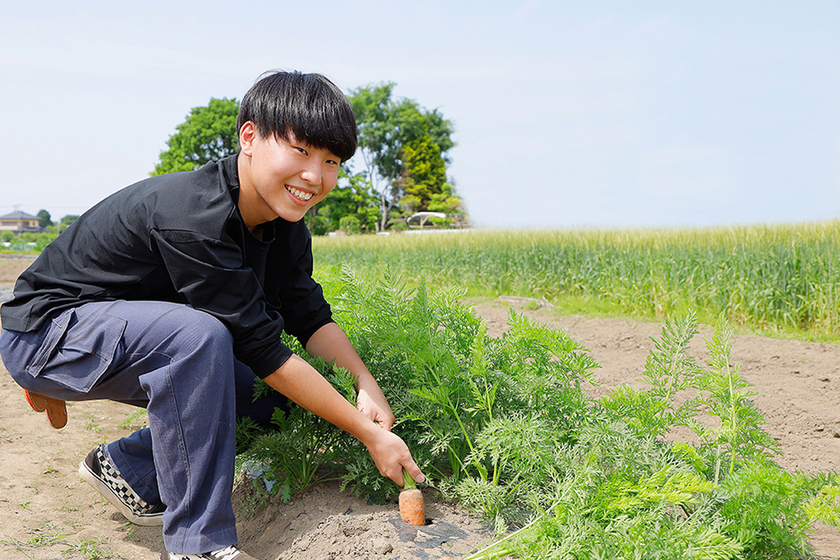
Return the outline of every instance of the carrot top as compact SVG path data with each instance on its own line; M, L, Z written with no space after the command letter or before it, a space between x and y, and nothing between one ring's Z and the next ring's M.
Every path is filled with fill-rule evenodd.
M409 489L416 488L416 483L412 477L409 474L405 468L402 469L403 475L404 485L403 489Z

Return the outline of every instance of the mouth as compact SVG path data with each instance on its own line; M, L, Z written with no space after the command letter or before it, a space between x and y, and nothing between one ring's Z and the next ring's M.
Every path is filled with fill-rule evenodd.
M293 197L302 202L307 202L313 197L313 193L303 191L294 187L287 185L285 188Z

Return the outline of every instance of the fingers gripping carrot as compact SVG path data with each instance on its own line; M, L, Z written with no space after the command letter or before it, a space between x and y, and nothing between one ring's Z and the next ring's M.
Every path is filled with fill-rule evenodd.
M401 519L408 524L414 526L421 526L425 525L425 511L423 495L420 489L416 487L416 483L404 468L403 470L404 488L399 495L399 507Z

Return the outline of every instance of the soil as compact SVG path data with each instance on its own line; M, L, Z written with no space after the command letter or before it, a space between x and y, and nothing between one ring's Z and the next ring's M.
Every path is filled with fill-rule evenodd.
M156 560L163 546L159 527L140 527L130 524L77 475L78 464L93 446L124 436L141 426L146 418L130 406L104 401L68 403L69 423L62 431L50 428L45 415L32 411L5 370L0 371L0 398L5 405L0 410L0 520L0 558L11 560L122 558L134 560ZM325 483L296 496L287 504L256 491L251 481L242 479L234 493L241 547L261 560L439 559L444 556L459 557L491 538L491 532L478 520L426 490L428 527L412 528L400 521L395 502L378 506L339 491L337 484ZM778 441L785 454L776 460L789 471L836 471L840 462L840 345L765 338L748 334L735 335L731 357L758 394L753 398L767 418L767 431ZM589 388L596 397L620 384L638 385L653 338L660 336L663 325L632 320L569 316L513 298L503 301L479 301L474 308L487 323L491 337L503 334L510 306L562 330L589 350L601 367L593 375L599 384ZM819 558L840 557L840 532L817 525L812 541ZM31 260L0 258L0 301L9 297L15 279ZM693 341L691 353L701 362L707 359L703 337L712 334L707 328Z

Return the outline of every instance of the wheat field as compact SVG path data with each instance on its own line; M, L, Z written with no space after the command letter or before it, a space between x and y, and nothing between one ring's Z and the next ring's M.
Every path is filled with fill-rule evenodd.
M329 269L348 264L361 274L377 274L387 268L409 279L424 279L431 286L463 286L470 296L514 295L541 298L560 305L582 305L590 310L604 309L640 317L667 318L691 309L709 320L723 312L733 323L758 330L799 335L810 339L836 340L840 337L837 275L840 270L840 221L814 223L683 229L584 230L473 230L412 235L321 237L312 240L316 264Z

